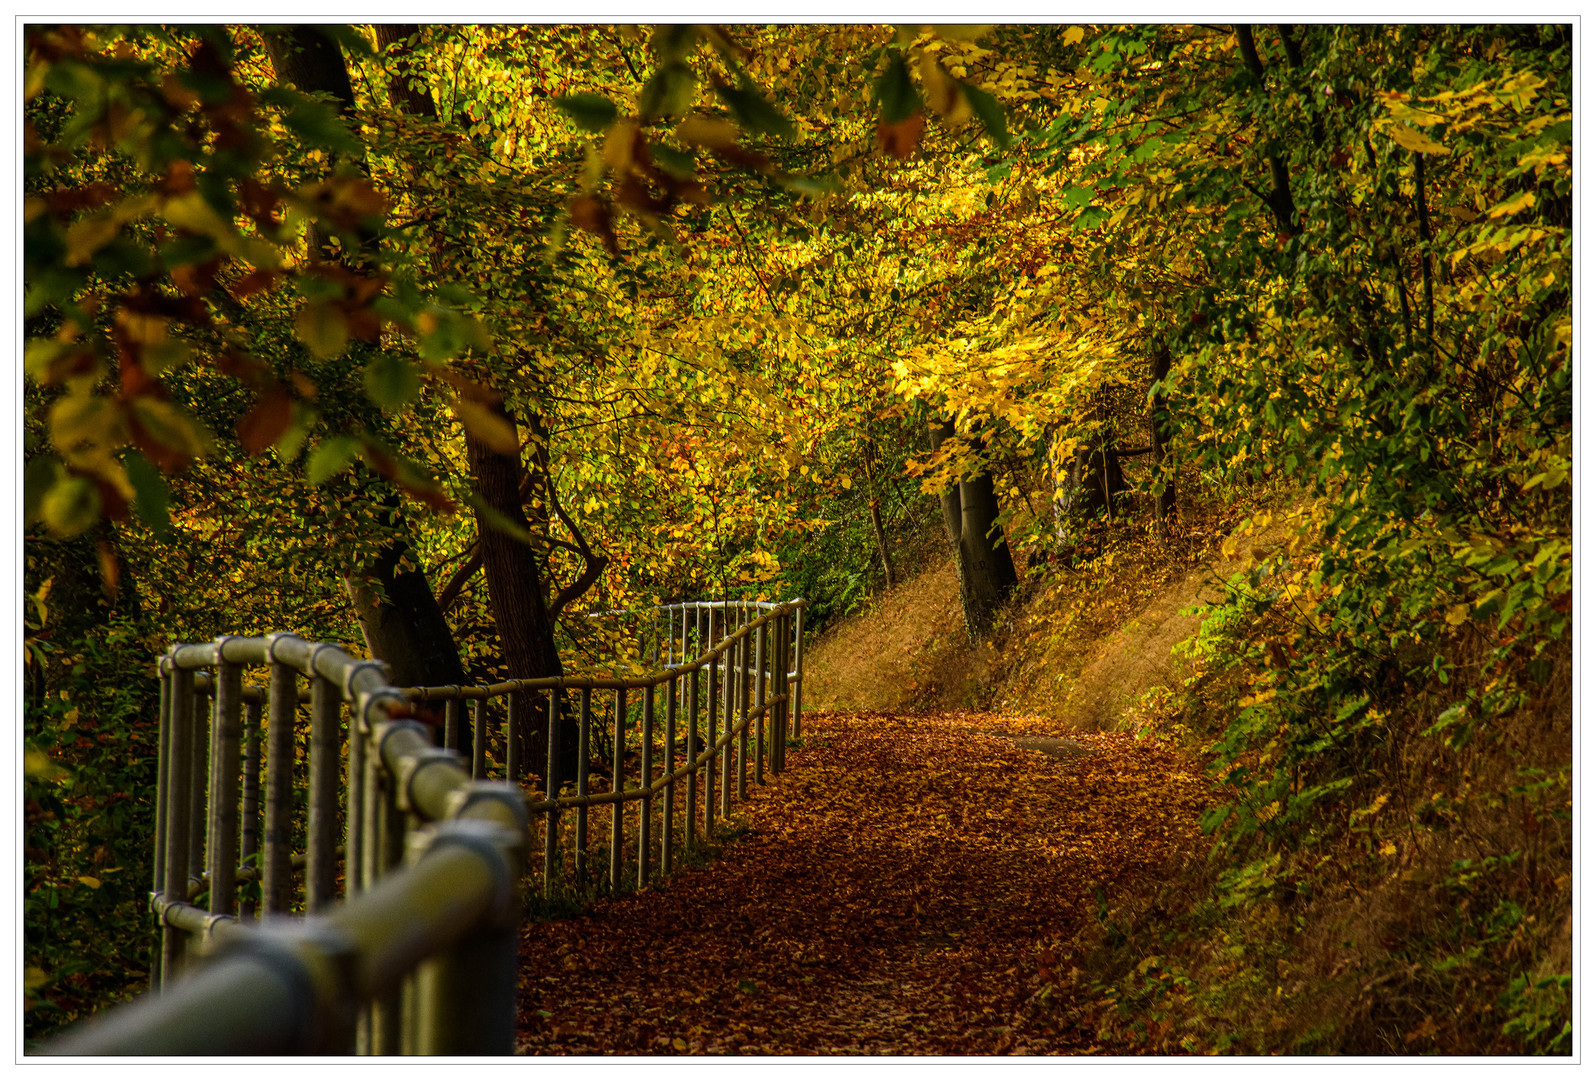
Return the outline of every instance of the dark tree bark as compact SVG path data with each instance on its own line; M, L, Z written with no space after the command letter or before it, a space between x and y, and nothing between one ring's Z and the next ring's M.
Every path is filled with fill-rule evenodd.
M999 610L1017 583L1017 575L1001 528L997 525L998 507L992 478L986 473L965 478L942 493L941 499L945 525L956 556L966 628L972 640L976 640L989 629ZM934 449L956 433L951 420L932 421L930 433Z
M384 483L384 504L397 533L372 563L344 575L345 587L371 655L388 663L392 682L398 686L463 684L465 677L452 631L405 536L409 529L400 511L397 493Z
M1120 455L1116 447L1109 445L1097 448L1079 447L1075 452L1067 478L1066 512L1088 516L1104 513L1112 518L1118 497L1128 489L1120 462Z
M467 457L474 485L484 504L504 517L515 531L514 535L495 525L479 510L476 516L482 561L488 588L490 609L497 629L505 672L512 678L556 677L564 674L544 591L538 556L530 544L531 532L519 492L523 469L520 454L501 454L466 432ZM523 726L523 758L543 782L547 780L548 717L546 709L537 709ZM507 423L515 423L501 405L494 409ZM559 772L574 776L575 759Z
M547 437L535 412L526 419L533 449L533 469L529 473L519 452L502 454L466 431L467 460L474 488L488 508L502 516L509 529L496 525L479 511L477 550L451 579L446 592L451 603L478 563L482 567L506 673L513 678L543 678L564 675L555 635L555 621L562 609L589 589L608 561L591 552L572 522L559 515L576 542L569 546L584 558L584 569L574 582L549 598L541 552L532 546L533 536L548 537L551 531L550 509L559 510L548 468ZM377 26L378 45L391 62L389 92L395 103L410 114L432 119L438 115L432 96L409 79L410 49L419 28L409 23ZM534 709L529 701L520 728L521 760L529 763L547 791L549 718L546 706ZM562 721L557 777L574 778L579 751L576 724ZM497 400L489 406L519 437L516 418ZM528 519L525 507L529 495L543 494L535 522ZM435 239L435 273L445 264L441 233Z
M1154 390L1151 435L1153 462L1162 486L1155 498L1155 520L1160 536L1168 536L1169 523L1176 507L1176 492L1175 475L1165 466L1168 441L1174 432L1167 402L1168 392L1166 383L1172 366L1172 357L1167 344L1161 342L1154 354L1152 376Z
M379 51L387 54L395 62L389 73L388 85L390 96L396 105L410 114L435 119L438 115L431 94L424 89L412 85L408 63L411 51L409 43L415 39L420 29L417 24L377 24L376 38Z
M872 441L866 440L863 457L867 481L869 485L868 498L868 512L873 534L883 566L886 589L890 590L894 584L894 572L880 510L879 488L876 482L874 462L874 445Z
M396 685L445 685L465 682L454 637L407 538L410 528L403 517L397 492L387 482L373 479L366 482L383 486L382 500L394 537L371 564L346 571L344 582L370 654L390 664L390 677ZM278 80L304 92L331 93L345 113L353 113L354 97L344 57L337 44L314 26L299 26L262 34ZM320 238L313 233L307 239L313 258L320 250Z

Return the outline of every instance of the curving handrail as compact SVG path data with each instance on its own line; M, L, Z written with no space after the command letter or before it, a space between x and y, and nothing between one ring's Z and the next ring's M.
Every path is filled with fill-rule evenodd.
M631 676L584 675L508 680L486 686L393 687L382 664L286 633L175 646L162 657L156 854L151 903L163 935L155 994L78 1025L44 1048L51 1054L509 1053L514 1040L516 887L528 854L530 815L543 816L542 888L548 893L564 866L590 877L587 810L612 806L605 886L645 885L656 871L670 873L676 851L712 831L746 795L750 762L755 783L784 768L786 739L800 731L803 599L781 603L716 601L666 605L665 667ZM531 802L515 783L489 781L489 703L503 697L507 705L500 760L509 780L519 781L529 697L546 698L548 741L541 797ZM561 725L574 713L583 750L573 778L558 777ZM612 747L607 790L592 791L588 747L595 731ZM294 779L299 703L310 704L305 778ZM642 696L635 755L628 752L628 695ZM442 726L420 723L418 706L439 700L446 706ZM470 766L462 756L465 701L473 702ZM243 685L248 665L268 667L266 688ZM559 821L568 812L576 816L566 863ZM607 733L594 691L613 693ZM635 854L636 878L622 872L628 839ZM622 828L627 804L638 807L634 833ZM656 730L656 696L664 700L664 730ZM238 886L259 881L259 903ZM680 828L676 818L678 786L685 788ZM295 833L304 834L305 851L293 852ZM295 786L304 787L303 811L296 809ZM335 905L341 864L344 900Z
M696 844L699 825L707 836L731 813L732 798L745 799L750 765L755 783L763 783L766 763L774 773L785 768L785 741L800 734L802 625L805 599L783 602L699 601L667 606L683 613L663 653L665 667L632 675L578 675L508 680L480 687L442 686L410 688L404 692L412 702L444 702L443 745L457 747L465 743L462 702L474 702L470 740L475 775L486 775L489 732L486 704L496 698L508 699L502 742L507 775L520 779L522 737L528 716L544 711L548 717L543 797L529 804L529 813L543 816L543 890L550 893L565 866L580 879L590 876L587 809L612 805L605 884L614 892L629 883L646 884L656 871L670 873L679 846ZM608 729L611 773L609 791L592 792L587 753L579 754L574 778L556 775L562 717L577 717L576 745L588 747L596 725L603 726L593 691L612 691ZM628 789L622 767L628 751L628 694L641 693L635 782ZM623 804L640 803L636 825L635 875L623 875ZM575 826L569 835L570 859L563 853L559 821L566 811L575 811ZM663 689L664 731L656 730L656 691ZM677 784L685 787L678 838ZM678 765L674 752L683 740L684 759ZM572 693L576 699L562 709L561 699ZM528 707L525 698L534 695L543 700Z
M155 879L150 901L163 931L157 993L89 1020L49 1044L44 1052L71 1056L387 1052L438 1054L508 1053L513 1049L518 881L529 841L524 794L512 784L474 780L452 752L435 748L429 729L414 720L403 690L388 684L385 664L353 658L336 646L275 633L265 637L222 637L207 645L175 645L162 659ZM267 824L261 879L265 918L257 929L236 888L242 841L243 668L264 663L270 670ZM309 680L311 721L304 919L288 919L295 721L300 677ZM343 905L336 905L343 707L350 706ZM201 869L208 904L193 904L191 869ZM196 672L214 668L208 694L196 695ZM195 707L209 696L215 708Z

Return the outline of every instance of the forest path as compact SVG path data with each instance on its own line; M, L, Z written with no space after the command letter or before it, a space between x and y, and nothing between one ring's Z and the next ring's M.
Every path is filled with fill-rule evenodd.
M519 1053L576 1055L1089 1053L1088 1039L1059 1022L1064 1010L1033 1007L1044 985L1055 998L1068 993L1068 972L1056 970L1055 941L1071 936L1096 910L1095 889L1112 899L1193 845L1205 786L1192 763L1158 744L1121 735L1055 731L1056 722L985 714L825 713L805 716L805 747L789 751L788 770L763 787L750 785L746 833L706 866L679 871L661 888L600 903L581 918L528 925L523 931ZM1085 752L1060 758L1017 744L1013 736L1066 737Z

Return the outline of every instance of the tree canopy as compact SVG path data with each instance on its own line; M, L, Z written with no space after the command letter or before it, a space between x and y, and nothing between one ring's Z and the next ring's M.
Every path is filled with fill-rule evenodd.
M41 750L57 748L70 657L108 626L143 642L284 629L381 648L383 611L430 618L469 678L519 665L608 662L616 646L584 612L720 594L769 599L807 593L820 620L848 610L899 536L935 518L933 495L990 483L993 512L973 526L993 552L1007 539L1040 566L1109 514L1158 500L1147 526L1179 528L1181 502L1260 483L1289 486L1313 519L1291 556L1254 569L1250 594L1290 608L1298 666L1239 651L1261 681L1219 748L1246 805L1309 804L1345 779L1339 764L1304 783L1302 766L1378 724L1380 694L1448 674L1444 639L1466 623L1482 627L1483 673L1435 723L1462 742L1525 699L1527 674L1569 633L1572 562L1572 41L1568 26L1316 25L1140 26L27 26L23 198L27 647ZM1288 829L1291 815L1232 813L1217 831ZM508 614L513 583L545 613L523 625ZM1144 449L1154 463L1125 480L1115 462ZM1071 495L1095 481L1104 492L1096 511Z

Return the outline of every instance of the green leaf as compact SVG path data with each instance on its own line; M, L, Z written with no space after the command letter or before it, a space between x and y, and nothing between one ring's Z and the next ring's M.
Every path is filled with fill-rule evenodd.
M31 522L39 518L44 498L57 482L63 471L61 463L51 455L39 455L27 464L24 471L24 522Z
M673 62L662 67L652 75L639 94L639 111L644 122L662 117L671 117L683 115L691 108L696 94L696 79L691 69L681 62Z
M347 467L359 452L362 442L358 437L344 435L325 438L310 455L306 465L306 477L313 484L321 484Z
M78 535L90 527L100 518L101 500L95 485L86 477L70 475L62 472L40 501L40 515L48 527L59 536L68 537Z
M349 341L349 330L346 316L341 309L330 303L310 303L296 314L294 321L297 336L315 356L324 359L335 357L343 352Z
M1336 724L1344 722L1368 704L1369 699L1367 695L1359 695L1349 700L1338 709L1335 719Z
M838 180L833 176L812 177L788 174L779 174L772 178L777 186L802 196L810 198L819 198L825 195L839 190Z
M915 88L901 51L890 56L886 68L876 82L874 89L883 119L887 124L900 123L922 110L921 98Z
M289 105L283 119L284 125L313 146L319 146L337 153L358 154L362 145L350 131L335 108L329 104L296 94L297 99Z
M123 463L135 493L134 505L139 518L149 526L158 540L166 540L170 534L169 495L166 483L160 471L137 450L130 448L125 457Z
M605 131L617 118L619 109L610 101L601 95L585 92L553 99L555 106L568 115L577 126L589 132L598 133Z
M688 55L696 44L699 36L699 28L691 24L662 24L655 27L650 43L655 55L668 64L678 62Z
M969 84L961 84L963 93L972 110L980 120L989 137L998 148L1007 150L1011 145L1012 140L1007 131L1005 113L1001 105L989 94Z
M745 131L758 131L789 142L797 135L794 123L751 87L740 89L717 83L716 91Z
M691 153L660 143L649 143L649 155L665 172L680 180L692 180L696 173L696 158Z
M397 411L412 401L419 394L420 380L415 366L406 360L391 354L382 354L366 366L364 373L364 384L368 397L386 411Z

